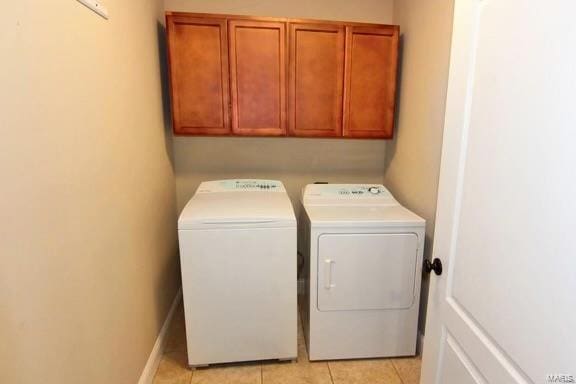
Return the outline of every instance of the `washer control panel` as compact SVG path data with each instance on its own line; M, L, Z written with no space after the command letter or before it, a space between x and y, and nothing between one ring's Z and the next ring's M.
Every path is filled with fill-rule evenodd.
M222 180L203 182L198 189L198 193L224 192L239 191L252 191L285 192L282 182L275 180L245 179L232 179L230 180Z

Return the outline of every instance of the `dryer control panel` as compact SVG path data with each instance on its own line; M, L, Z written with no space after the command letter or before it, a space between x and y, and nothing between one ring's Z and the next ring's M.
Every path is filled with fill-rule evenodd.
M327 190L329 191L324 191L323 195L330 195L353 196L351 197L358 196L358 197L365 196L376 196L389 193L384 187L380 185L368 186L362 186L350 185L352 186L339 187L332 189Z
M314 185L307 186L307 192L318 196L328 196L332 197L337 196L362 197L377 196L390 195L389 191L382 185L374 184L375 185L361 184L316 184Z
M311 184L306 186L303 192L303 200L306 202L315 202L324 204L332 202L346 202L346 201L359 203L392 204L398 204L390 193L382 184Z

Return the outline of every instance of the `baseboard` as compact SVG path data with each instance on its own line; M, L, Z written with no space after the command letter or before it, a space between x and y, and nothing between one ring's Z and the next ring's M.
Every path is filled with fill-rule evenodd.
M417 337L417 355L418 355L422 356L424 341L424 335L419 329Z
M177 293L174 299L170 309L162 326L158 335L155 343L144 368L138 381L138 384L151 384L157 369L160 363L165 344L167 340L168 332L175 311L180 301L182 294L181 288Z

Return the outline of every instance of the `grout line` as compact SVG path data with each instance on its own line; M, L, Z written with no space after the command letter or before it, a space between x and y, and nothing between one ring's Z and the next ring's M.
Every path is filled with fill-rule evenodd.
M330 366L330 363L328 362L326 362L326 364L328 368L329 374L332 384L335 384L335 381L334 381Z
M401 383L404 384L404 381L397 368L395 364L393 359L390 360L390 361L393 368L397 375L400 380Z
M191 370L189 367L188 370L189 368L191 372L189 384L192 384L193 379L194 375L194 371L196 370Z

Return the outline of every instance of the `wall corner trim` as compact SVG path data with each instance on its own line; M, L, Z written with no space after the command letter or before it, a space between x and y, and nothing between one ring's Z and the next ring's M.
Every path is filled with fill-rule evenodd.
M417 340L417 355L418 355L422 356L423 352L424 340L424 335L421 330L418 331Z
M175 297L168 313L158 335L155 343L144 368L138 381L138 384L151 384L160 363L165 344L167 339L169 328L176 309L182 296L182 289L180 288Z

